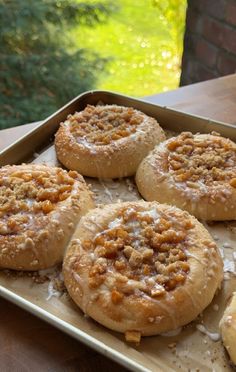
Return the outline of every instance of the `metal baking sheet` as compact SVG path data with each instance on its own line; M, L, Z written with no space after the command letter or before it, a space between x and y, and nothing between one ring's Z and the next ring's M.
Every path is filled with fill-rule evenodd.
M221 317L229 295L236 286L236 278L234 256L236 236L236 222L225 223L205 224L216 241L224 257L225 271L225 278L222 290L217 294L212 303L198 319L177 332L159 336L142 338L140 346L129 345L124 340L124 336L103 327L83 315L65 292L52 290L53 279L61 273L58 268L49 272L48 279L42 283L38 283L31 277L27 275L14 275L11 271L0 270L0 295L62 330L106 356L135 371L194 371L198 369L202 371L230 371L231 367L226 354L220 340L214 342L211 335L218 332L218 322ZM20 163L24 161L54 165L60 165L57 161L53 143L54 135L61 121L65 120L68 114L81 110L88 104L115 104L134 107L157 119L160 124L169 134L185 130L206 133L215 131L236 141L236 130L234 126L187 114L114 93L101 91L93 91L84 93L76 98L43 122L35 129L0 153L0 165ZM140 199L132 177L121 180L99 180L86 178L95 194L97 203L109 203L117 201L135 200ZM197 329L199 324L204 325L205 335Z

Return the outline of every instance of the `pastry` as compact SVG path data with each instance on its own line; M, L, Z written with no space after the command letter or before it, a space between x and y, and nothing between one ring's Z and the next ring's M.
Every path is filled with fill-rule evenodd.
M195 134L184 132L181 134L162 143L158 146L143 160L138 169L136 176L136 182L139 191L144 198L149 201L156 200L161 203L166 203L171 204L186 210L197 218L205 220L236 220L235 210L236 206L236 145L230 140L215 134Z
M62 261L65 248L81 216L94 206L91 195L82 177L77 172L73 171L68 172L59 168L42 165L36 165L28 164L22 165L5 166L0 169L0 268L4 268L20 270L36 270L48 268Z
M220 326L220 330L222 337L223 343L233 363L236 365L236 311L236 292L234 292L224 313L219 325Z
M65 284L71 297L82 310L86 314L108 328L125 334L128 341L138 342L141 336L153 335L172 330L184 325L196 318L211 301L222 280L222 260L217 249L216 245L203 225L186 212L174 207L154 202L137 201L133 202L118 203L95 209L82 218L69 245L63 264L63 269Z
M55 145L57 156L61 163L69 169L76 170L85 176L103 178L118 178L133 175L142 159L153 149L156 144L165 139L164 133L155 119L148 116L141 112L129 107L124 107L115 105L95 106L88 105L83 111L69 115L66 121L62 123L55 137Z

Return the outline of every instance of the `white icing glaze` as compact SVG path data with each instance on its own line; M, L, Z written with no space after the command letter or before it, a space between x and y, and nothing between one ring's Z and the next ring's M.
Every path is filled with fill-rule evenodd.
M77 137L77 143L80 144L86 148L89 149L90 153L95 154L96 154L96 145L92 143L88 142L88 140L84 137Z
M53 285L53 281L50 281L48 287L48 297L45 299L48 301L53 297L57 297L57 298L61 296L61 292L57 291L54 287Z
M99 179L99 182L104 189L105 194L106 194L111 202L113 201L113 197L110 191L105 184L102 179Z
M94 262L97 258L96 254L92 252L89 254L89 256L92 262Z
M228 260L230 259L225 258L224 261L224 272L228 272L235 273L235 265L234 261Z
M73 275L75 280L77 281L79 285L83 286L83 281L79 274L74 271L73 270Z
M110 222L108 226L109 229L112 229L120 226L122 222L122 219L120 218L116 218L116 219Z
M223 245L224 248L232 248L229 242L224 242Z
M138 213L142 216L148 216L152 217L155 222L157 221L155 220L159 220L160 215L158 214L156 209L154 208L147 211L143 211Z
M193 258L197 261L202 265L204 266L208 266L208 265L205 261L205 260L199 258L192 253L191 253L187 250L185 250L185 253L188 258Z
M196 327L200 332L208 336L212 341L216 342L220 340L220 338L221 338L219 333L212 332L208 331L204 325L202 324L197 324Z

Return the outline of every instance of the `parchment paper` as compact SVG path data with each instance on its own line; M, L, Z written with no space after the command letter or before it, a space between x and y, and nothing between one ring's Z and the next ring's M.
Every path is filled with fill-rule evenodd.
M53 288L53 278L59 274L58 270L52 270L48 275L50 279L40 284L26 275L19 276L7 271L0 271L0 285L10 290L70 324L74 325L88 334L131 359L147 370L156 371L230 371L234 368L230 364L227 354L223 348L221 340L213 341L212 338L217 339L219 330L218 325L227 301L236 285L236 222L204 224L215 240L220 250L224 260L225 277L222 288L213 300L212 304L195 321L179 330L168 335L142 338L140 346L134 346L126 343L123 335L108 330L82 314L82 313L70 299L67 293ZM95 194L97 204L119 201L136 200L141 198L138 193L132 178L128 178L120 180L97 180L86 178ZM40 154L34 154L36 163L44 162L50 165L59 165L56 159L54 147L52 146ZM201 333L210 331L210 335Z

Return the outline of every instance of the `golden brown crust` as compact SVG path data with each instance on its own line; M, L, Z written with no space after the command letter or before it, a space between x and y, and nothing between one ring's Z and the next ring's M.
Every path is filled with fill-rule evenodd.
M141 332L142 335L152 335L171 330L190 322L211 302L214 295L222 280L222 261L214 242L205 228L193 217L177 208L155 202L138 201L134 202L119 203L95 209L82 218L75 233L66 253L63 268L65 283L69 293L78 306L87 314L100 323L111 329L128 334L129 331Z
M230 140L215 134L201 134L193 135L190 133L183 133L178 136L170 139L157 146L142 162L137 170L136 179L138 190L145 199L150 201L157 200L158 202L171 204L186 210L197 218L207 220L229 220L236 219L235 209L236 205L236 145Z
M62 261L65 248L81 216L94 206L91 195L82 177L77 172L73 171L68 172L59 168L40 165L26 164L28 165L21 165L5 166L0 169L0 267L19 270L37 270L47 268L56 264Z
M138 166L141 161L156 144L165 139L164 133L155 119L147 116L141 112L134 109L115 105L95 106L88 105L84 111L69 115L66 121L62 123L55 137L55 145L57 156L61 163L69 169L77 170L82 174L86 176L102 178L118 178L133 175L136 171Z
M234 292L227 307L226 308L222 318L219 324L220 330L222 337L223 343L230 357L232 362L236 365L236 346L235 348L236 342L236 292Z

